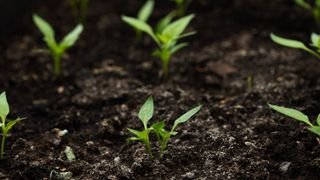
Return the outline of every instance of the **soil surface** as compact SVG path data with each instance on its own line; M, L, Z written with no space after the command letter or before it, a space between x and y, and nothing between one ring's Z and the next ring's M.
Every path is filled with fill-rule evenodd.
M81 179L260 179L318 179L320 172L320 146L315 136L306 131L304 126L269 109L266 103L271 103L299 109L313 118L318 115L320 107L320 87L319 72L320 61L302 51L281 47L270 41L269 34L272 32L289 37L307 39L310 33L316 30L310 15L297 7L291 0L274 0L267 3L262 0L202 0L194 1L189 11L197 15L189 29L197 31L197 35L186 39L191 44L172 58L169 80L164 81L159 74L161 66L160 61L149 54L156 47L146 36L140 44L134 43L134 31L120 20L121 14L134 15L144 1L120 0L96 0L91 2L85 32L75 47L69 50L63 61L63 76L59 79L52 79L52 63L50 57L34 50L45 47L41 35L32 23L30 13L25 15L20 21L20 29L1 39L0 50L0 91L6 91L11 108L10 117L28 117L15 127L6 145L6 157L0 164L0 179L21 179L25 180L66 178ZM177 129L178 133L170 142L163 159L151 159L141 144L126 141L130 134L126 128L143 128L137 117L138 109L150 94L155 100L155 117L152 122L164 119L171 127L175 118L198 104L205 105L199 114ZM75 22L68 5L55 1L48 1L36 7L34 11L49 21L56 29L58 39L74 27ZM174 7L171 3L158 2L157 8L151 20L153 24ZM76 161L68 161L64 152L67 146L72 149L76 157ZM155 155L158 148L153 148ZM69 132L63 135L64 129Z

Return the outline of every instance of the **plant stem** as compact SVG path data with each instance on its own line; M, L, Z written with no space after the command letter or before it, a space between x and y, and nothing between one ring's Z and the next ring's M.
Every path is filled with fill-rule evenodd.
M163 52L161 56L162 62L163 74L165 79L167 79L169 75L169 66L170 58L170 54L166 52Z
M1 159L5 158L4 157L4 149L6 137L7 136L5 132L3 130L1 145L0 155L1 153L0 158Z
M57 77L60 76L61 72L61 54L53 54L54 62L54 68L53 66L54 70L54 74L56 78Z

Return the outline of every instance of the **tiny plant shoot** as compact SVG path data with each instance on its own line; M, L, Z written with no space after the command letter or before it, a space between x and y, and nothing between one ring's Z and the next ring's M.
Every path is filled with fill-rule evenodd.
M75 27L70 33L66 35L60 43L57 43L55 39L55 33L53 29L50 24L40 17L36 15L33 15L33 20L36 25L43 35L44 36L43 40L47 43L48 50L52 56L54 63L54 74L57 78L61 73L61 59L66 50L73 46L78 39L83 30L83 26L80 24Z
M4 148L6 139L10 131L14 126L17 123L23 119L19 118L16 118L18 119L7 122L7 115L8 115L10 111L5 92L2 92L0 96L0 115L1 121L0 125L2 133L1 147L0 154L0 159L3 159L4 157Z
M154 40L158 47L153 53L154 56L160 58L162 62L163 72L165 78L167 78L169 73L169 63L171 59L172 55L187 45L187 43L178 43L179 39L195 34L195 32L183 33L189 24L194 17L193 13L190 15L186 16L172 22L168 23L166 22L161 25L158 24L158 29L154 30L150 25L136 18L126 16L122 16L123 21L140 30L146 33ZM168 25L164 28L163 25Z
M184 15L188 7L191 2L191 0L170 0L175 2L177 7L176 14L176 15L181 17L182 16Z
M269 107L278 112L282 114L292 118L297 121L301 122L309 126L308 130L313 133L320 137L320 113L317 117L316 121L316 125L313 125L310 121L308 117L309 116L307 116L301 112L297 110L289 108L273 105L269 104Z
M150 126L148 126L148 122L152 119L154 111L154 107L153 98L149 97L143 105L140 110L138 116L144 127L142 131L132 129L128 128L129 131L133 134L134 134L134 137L129 138L129 140L134 141L139 141L143 143L151 157L153 158L153 155L151 149L151 143L149 137L150 133L154 133L156 135L160 148L160 158L162 158L163 154L167 147L168 142L170 141L171 137L177 134L175 130L179 124L181 124L187 121L200 110L202 106L201 105L196 107L192 109L175 120L174 124L171 129L170 131L166 130L165 127L165 123L164 121L160 121L155 123Z
M314 0L314 3L313 4L308 2L305 0L294 0L298 6L299 6L311 13L318 27L320 27L320 0Z
M154 0L147 0L138 13L137 18L139 21L147 23L154 9ZM141 40L142 36L142 32L139 28L135 28L137 27L130 25L132 24L126 23L129 25L133 27L136 33L136 39L138 43Z
M309 47L302 42L300 41L289 39L278 36L274 34L271 34L271 39L276 43L280 45L292 48L300 49L304 50L317 57L318 58L320 58L320 38L319 34L313 33L311 35L311 42L310 47Z

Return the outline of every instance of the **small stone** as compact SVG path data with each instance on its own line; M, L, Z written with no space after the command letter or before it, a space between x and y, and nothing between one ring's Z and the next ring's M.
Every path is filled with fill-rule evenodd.
M194 179L195 176L194 172L188 172L182 176L186 179Z
M281 172L285 173L286 172L287 172L291 164L291 162L288 162L286 161L281 163L279 168Z

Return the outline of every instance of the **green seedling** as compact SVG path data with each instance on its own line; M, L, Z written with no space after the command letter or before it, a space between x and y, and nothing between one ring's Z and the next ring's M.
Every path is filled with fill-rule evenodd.
M297 3L296 4L309 12L310 12L314 19L318 27L320 27L320 0L314 0L314 3L313 4L308 2L304 0L293 0Z
M320 113L317 117L316 121L317 125L313 125L310 121L308 117L303 113L297 110L289 108L273 105L269 104L269 107L278 112L282 114L292 118L297 121L301 122L307 125L308 127L309 125L308 130L313 133L320 137Z
M183 16L185 13L188 7L191 2L191 0L170 0L176 3L177 8L176 12L175 10L177 16Z
M154 9L154 0L147 0L140 10L139 11L136 19L140 20L139 21L147 23ZM134 26L132 26L129 22L128 24L133 28L136 33L136 39L138 43L141 40L142 36L142 31Z
M23 119L19 118L16 119L11 121L7 121L7 115L8 115L10 111L5 92L2 92L0 96L0 115L1 121L0 125L2 133L1 147L0 154L0 159L3 159L4 157L4 150L5 142L11 129L19 122Z
M90 0L69 0L69 3L71 7L73 12L79 23L85 24L87 16L88 9L89 3Z
M278 36L274 34L271 34L271 39L276 43L280 45L292 48L300 49L304 50L317 57L318 58L320 58L320 38L319 34L313 33L311 35L311 44L308 46L303 43L303 42L295 40L285 38Z
M154 105L152 97L149 97L141 108L139 112L138 116L144 127L145 128L141 131L128 128L128 130L136 136L129 138L129 140L134 141L139 141L143 143L151 157L153 158L153 155L151 149L151 144L150 139L149 137L150 133L154 133L156 135L160 148L160 158L162 158L163 154L165 151L167 147L168 142L170 141L171 137L177 134L175 130L178 125L183 123L187 121L200 110L202 106L201 105L196 107L192 109L175 120L174 124L169 132L167 129L166 131L165 126L165 122L163 121L157 122L153 124L150 126L148 126L148 122L152 119L154 111Z
M50 24L40 17L36 15L33 15L33 20L36 25L43 35L44 37L43 39L46 43L49 51L53 59L54 63L54 75L58 77L61 73L61 59L66 50L73 46L78 39L83 30L83 26L80 24L75 27L70 33L66 35L60 43L57 43L55 39L55 33L53 29Z
M168 26L164 27L162 25L158 25L158 29L154 30L150 25L136 18L126 16L122 16L123 21L140 30L146 33L154 40L158 47L153 53L154 56L160 58L162 62L163 72L164 75L167 79L169 72L169 63L171 59L172 55L187 45L187 43L178 43L179 39L195 34L195 32L191 32L183 34L183 33L189 24L194 17L193 13L191 14L169 23L170 24L162 23Z

